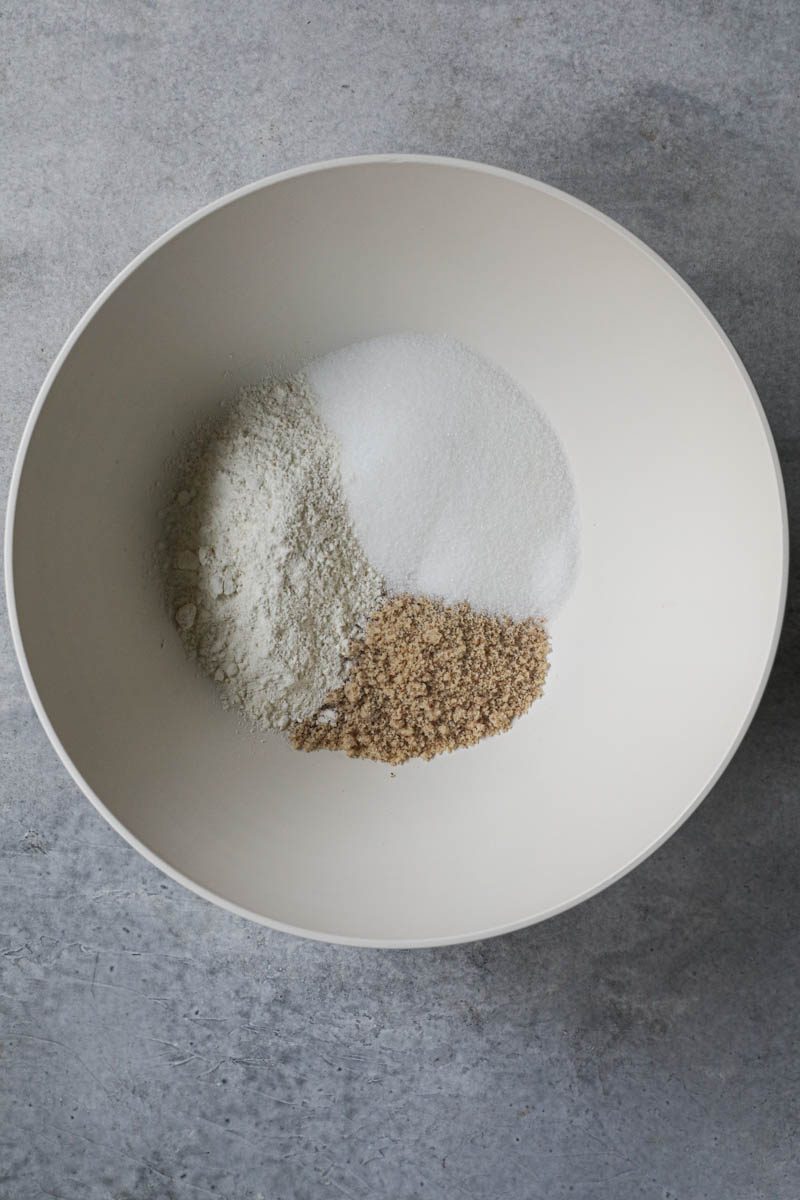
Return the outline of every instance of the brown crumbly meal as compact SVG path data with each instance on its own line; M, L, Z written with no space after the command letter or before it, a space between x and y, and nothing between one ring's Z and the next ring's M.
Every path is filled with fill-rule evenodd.
M311 717L294 725L290 732L293 747L304 750L343 750L350 756L398 764L414 757L430 758L439 753L474 744L482 738L505 731L541 695L548 668L549 638L542 626L533 620L518 622L474 612L465 602L453 608L423 597L399 595L388 600L372 616L363 637L350 643L352 661L346 683L327 697L324 706Z

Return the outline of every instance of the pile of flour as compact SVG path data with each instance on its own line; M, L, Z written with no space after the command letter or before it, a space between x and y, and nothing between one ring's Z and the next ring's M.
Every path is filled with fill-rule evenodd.
M244 389L213 426L198 433L177 466L179 479L173 501L165 510L162 564L170 607L186 648L219 684L224 704L241 708L252 724L263 729L283 729L317 709L345 679L348 642L381 601L383 580L369 564L352 528L341 484L337 441L318 416L302 378L285 383L270 381Z

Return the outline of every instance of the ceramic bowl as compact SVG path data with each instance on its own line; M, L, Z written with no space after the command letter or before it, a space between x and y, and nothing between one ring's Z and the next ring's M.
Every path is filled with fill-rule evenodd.
M380 946L418 946L482 938L538 921L592 895L642 860L678 827L721 775L753 715L773 659L786 593L786 507L773 442L753 386L725 335L691 290L649 249L605 216L549 187L498 169L443 159L388 156L338 161L284 173L225 197L177 226L140 255L102 294L68 340L45 380L24 435L12 483L6 546L7 583L14 642L37 713L65 766L91 802L150 861L206 898L263 923L320 939ZM545 695L509 733L452 755L395 769L328 753L297 754L279 737L256 737L220 707L213 686L186 661L151 567L164 462L195 422L241 385L344 344L379 334L409 330L452 334L506 368L556 426L572 465L583 522L582 567L574 594L552 626L552 666Z

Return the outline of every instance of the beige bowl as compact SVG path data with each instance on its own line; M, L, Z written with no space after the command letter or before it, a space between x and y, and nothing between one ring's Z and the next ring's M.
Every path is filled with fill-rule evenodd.
M753 387L726 337L688 287L645 246L594 210L548 187L496 169L441 159L391 156L333 162L280 175L222 199L160 238L109 286L73 333L47 376L23 438L11 488L6 549L7 586L15 645L38 715L72 777L112 825L150 860L199 893L258 921L314 937L387 946L455 942L510 930L562 910L610 883L646 856L682 822L717 779L750 722L774 656L786 589L786 515L774 445ZM553 665L545 696L510 733L448 757L397 769L328 754L299 755L280 739L250 736L218 703L212 685L188 665L147 566L155 539L161 465L193 423L242 383L360 338L406 329L453 334L504 366L550 415L571 459L583 518L583 564L576 592L553 626Z

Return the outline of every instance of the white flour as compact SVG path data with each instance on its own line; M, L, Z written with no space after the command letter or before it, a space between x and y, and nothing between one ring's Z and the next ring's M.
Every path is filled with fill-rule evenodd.
M337 442L316 414L303 381L296 379L287 384L269 382L245 389L212 429L199 433L180 462L180 482L173 502L165 511L164 569L169 603L184 644L219 685L225 705L240 707L256 727L279 730L313 712L346 677L344 658L350 638L380 602L383 582L368 562L352 530L340 480Z

